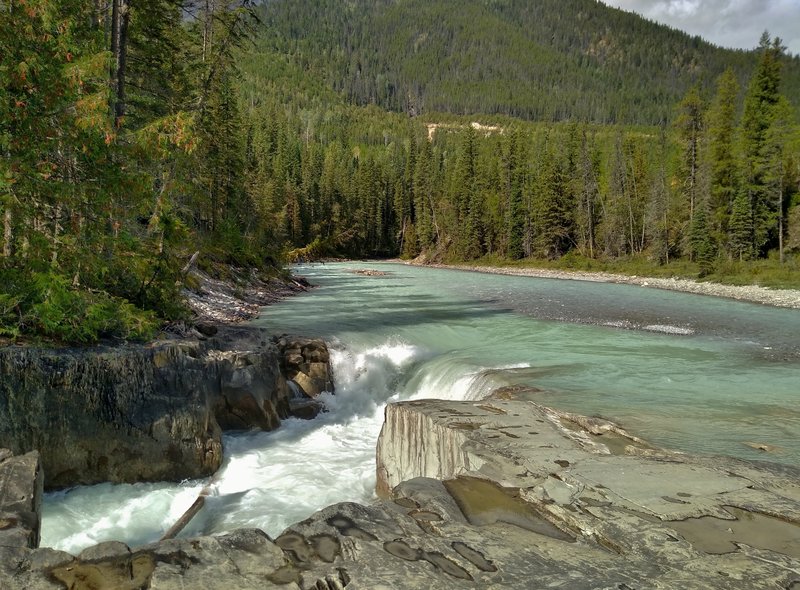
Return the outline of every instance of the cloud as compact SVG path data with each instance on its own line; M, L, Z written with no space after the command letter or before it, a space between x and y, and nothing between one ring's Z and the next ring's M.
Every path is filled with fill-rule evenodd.
M635 12L657 22L664 23L693 35L698 35L719 46L749 49L756 47L763 31L768 30L772 36L779 36L792 53L800 54L800 0L604 0L606 4Z

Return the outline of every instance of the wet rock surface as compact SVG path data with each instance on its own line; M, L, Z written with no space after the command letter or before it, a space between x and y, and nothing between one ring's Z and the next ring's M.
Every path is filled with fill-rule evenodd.
M517 535L526 530L533 535L523 551L540 566L536 584L527 587L550 587L572 575L581 574L566 585L573 588L788 588L800 583L800 470L765 463L757 465L723 457L700 457L656 449L609 422L555 411L530 402L491 398L478 402L419 401L389 405L378 447L378 488L384 497L393 498L417 476L441 479L467 520L486 534L498 527L512 526ZM505 570L499 553L476 541L473 546ZM423 509L426 503L412 494L405 494ZM440 532L445 524L433 523ZM545 545L559 549L543 551Z
M128 482L183 479L211 475L222 461L221 429L274 429L289 412L288 389L280 367L279 354L263 330L244 327L221 327L212 338L157 341L148 345L129 345L83 349L56 349L15 346L0 348L0 444L18 454L38 449L49 489L104 481Z
M334 392L333 374L330 362L330 356L326 342L321 339L307 338L295 336L284 335L273 339L281 355L281 366L286 377L295 385L301 401L313 399L325 392ZM305 403L306 408L310 405Z
M379 445L379 475L384 497L368 507L347 502L325 508L272 539L258 530L240 530L225 536L172 540L137 548L106 542L74 556L50 550L21 547L1 549L0 587L24 590L110 588L180 589L279 588L327 590L444 588L697 589L786 589L800 586L800 477L796 470L721 458L694 457L653 448L605 421L561 413L527 402L492 398L478 402L420 401L389 405Z

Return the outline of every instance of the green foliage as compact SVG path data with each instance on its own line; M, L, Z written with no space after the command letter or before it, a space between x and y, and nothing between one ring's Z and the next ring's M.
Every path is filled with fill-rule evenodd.
M717 89L709 115L709 141L711 176L710 183L710 192L712 216L712 230L719 245L724 246L724 237L728 229L729 220L732 212L733 202L739 186L739 169L735 149L736 123L736 108L739 86L732 69L728 69L718 80Z
M140 340L152 337L159 324L155 313L137 308L124 300L107 295L74 288L66 277L53 273L34 273L26 277L14 272L2 272L0 277L10 288L10 292L0 296L0 334L17 337L24 333L31 333L62 342L84 344L107 338L131 339Z
M774 117L774 111L779 101L780 91L783 49L778 38L771 41L766 31L761 40L759 64L750 81L745 99L741 127L744 187L749 198L752 223L752 248L755 254L764 255L771 244L776 218L775 200L770 198L766 177L768 164L764 154L768 131Z
M64 0L32 0L4 5L0 29L0 272L7 279L0 297L0 333L14 337L44 337L66 342L89 343L106 337L143 338L160 322L186 316L179 294L182 266L199 244L217 242L225 258L239 263L267 264L278 242L251 219L251 196L246 189L244 136L233 75L233 54L247 33L248 2L229 9L214 2L201 9L183 0L117 1L101 4ZM121 4L128 25L112 44L112 6Z

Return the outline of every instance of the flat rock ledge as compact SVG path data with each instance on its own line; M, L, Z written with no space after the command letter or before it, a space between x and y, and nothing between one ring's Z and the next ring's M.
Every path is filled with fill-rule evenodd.
M800 478L793 468L721 458L695 457L657 449L605 421L557 412L530 402L491 398L477 402L419 401L390 404L378 446L378 482L381 499L368 506L346 503L327 507L272 539L259 530L240 530L224 536L168 541L132 549L120 543L103 543L76 556L26 545L0 546L0 587L15 590L98 589L250 589L277 588L328 590L557 588L578 589L800 589Z

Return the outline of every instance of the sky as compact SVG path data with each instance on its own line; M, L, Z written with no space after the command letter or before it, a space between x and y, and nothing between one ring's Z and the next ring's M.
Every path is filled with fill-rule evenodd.
M635 12L647 18L702 37L715 44L725 47L751 49L756 47L764 30L768 30L772 36L779 36L791 53L800 54L800 0L602 0L608 5Z

